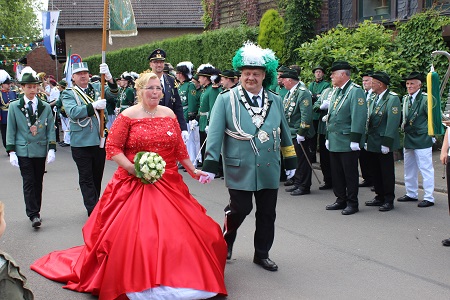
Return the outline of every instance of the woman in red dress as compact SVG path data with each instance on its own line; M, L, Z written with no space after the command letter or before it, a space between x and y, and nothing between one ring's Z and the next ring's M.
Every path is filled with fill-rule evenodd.
M189 159L175 114L169 108L158 105L162 93L160 81L154 73L143 73L136 82L139 103L125 110L114 122L106 144L107 158L115 161L119 166L105 190L99 202L83 228L85 245L51 253L37 260L30 268L50 279L67 283L66 288L81 292L89 292L105 300L116 299L203 299L227 294L224 282L224 272L227 250L219 225L206 214L206 210L193 198L178 172L177 161L181 163L193 178L199 179L203 171L196 170ZM166 162L165 172L161 179L152 184L144 184L136 177L133 160L136 153L142 151L157 152Z

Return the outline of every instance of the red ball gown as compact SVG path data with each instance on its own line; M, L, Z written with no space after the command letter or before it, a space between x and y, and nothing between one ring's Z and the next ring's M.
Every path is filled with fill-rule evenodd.
M178 171L177 160L188 158L177 120L169 117L131 119L121 114L115 121L107 140L106 149L108 159L123 152L131 162L138 151L151 151L160 154L166 162L166 169L161 179L153 184L145 184L121 167L117 169L92 214L83 228L84 245L60 251L53 252L39 259L30 268L51 280L68 283L65 288L81 292L88 292L107 300L123 297L128 293L139 292L160 287L184 288L226 295L224 277L227 249L220 227L213 219L206 215L206 211L192 196Z

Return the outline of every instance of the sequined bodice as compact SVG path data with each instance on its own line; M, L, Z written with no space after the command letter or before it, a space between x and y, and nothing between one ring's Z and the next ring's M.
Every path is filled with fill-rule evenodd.
M149 151L158 153L163 157L167 164L166 168L176 168L176 161L188 158L187 151L182 139L179 125L176 118L164 117L148 118L132 119L120 114L114 122L108 137L106 145L106 150L108 159L120 153L124 153L132 162L136 153L142 151Z

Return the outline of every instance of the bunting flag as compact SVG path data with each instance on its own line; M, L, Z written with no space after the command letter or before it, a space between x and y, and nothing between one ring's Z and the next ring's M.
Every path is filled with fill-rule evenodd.
M69 51L67 57L64 71L65 77L67 83L67 87L72 87L72 71L71 64L72 66L71 55L72 49L70 46Z
M43 38L44 44L49 55L56 55L55 42L56 29L60 11L42 11Z
M112 44L112 37L124 37L135 36L138 34L133 9L130 0L110 0L109 13L110 17L109 24L109 43Z
M428 120L428 135L432 136L436 135L440 135L444 134L444 127L442 123L442 115L440 93L440 87L439 78L438 74L434 71L434 67L427 75L427 80Z

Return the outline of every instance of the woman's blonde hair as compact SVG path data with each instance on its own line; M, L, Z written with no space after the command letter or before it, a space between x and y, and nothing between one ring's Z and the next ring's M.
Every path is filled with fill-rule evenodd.
M157 79L159 80L158 76L154 73L147 70L140 74L138 79L135 82L135 87L137 91L137 94L138 102L141 102L141 98L139 94L139 91L143 89L146 85L150 79Z

